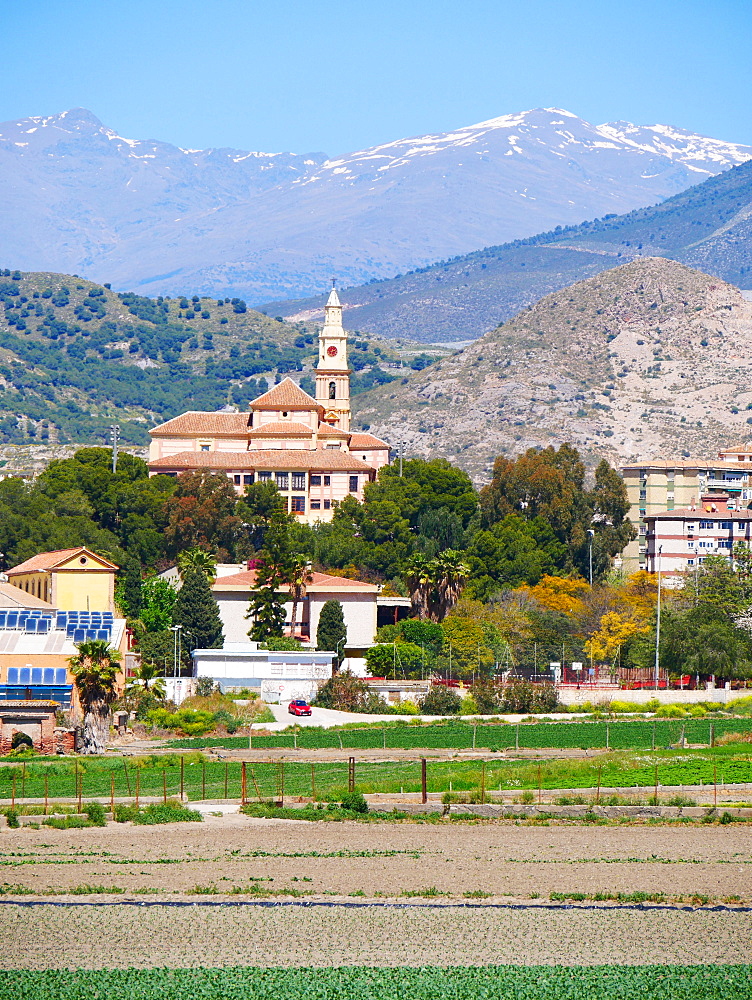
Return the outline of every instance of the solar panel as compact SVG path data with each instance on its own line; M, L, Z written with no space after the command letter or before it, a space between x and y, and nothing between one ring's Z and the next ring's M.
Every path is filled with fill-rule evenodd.
M86 630L83 628L76 628L73 635L73 639L75 643L79 643L85 641L86 637Z

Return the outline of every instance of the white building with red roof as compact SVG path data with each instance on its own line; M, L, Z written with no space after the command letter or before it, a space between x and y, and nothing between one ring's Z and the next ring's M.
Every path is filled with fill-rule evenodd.
M336 290L332 289L326 307L324 325L319 338L319 360L316 371L316 399L308 395L289 376L251 403L249 413L189 411L152 429L149 462L150 474L177 475L188 470L207 469L225 473L240 493L254 482L272 481L286 498L289 512L309 522L330 520L335 506L350 494L362 501L364 487L389 460L389 444L369 434L350 432L350 373L347 360L347 336L342 325L342 309Z
M737 502L727 495L711 493L702 495L698 504L644 516L647 526L647 571L660 572L662 576L677 577L686 572L694 572L704 561L707 556L723 556L730 559L735 545L740 542L749 548L752 537L752 510L737 509Z

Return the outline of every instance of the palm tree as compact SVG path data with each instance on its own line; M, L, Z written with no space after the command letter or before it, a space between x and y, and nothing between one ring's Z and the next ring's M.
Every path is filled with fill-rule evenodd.
M216 577L216 558L212 553L197 547L184 550L177 555L177 565L182 579L189 570L197 570L203 573L212 585Z
M447 549L433 560L434 566L434 584L437 598L435 612L437 621L442 621L450 609L456 604L469 576L470 569L463 561L462 553L456 550Z
M83 741L85 754L104 754L109 730L110 706L117 696L117 677L120 667L120 652L109 646L107 640L89 640L76 644L78 654L67 661L74 676L79 698L84 714Z
M422 620L430 616L431 595L434 587L433 570L434 560L430 560L421 554L416 554L406 563L403 573L406 584L410 592L412 606Z
M158 698L163 699L166 693L164 681L159 669L152 663L142 662L140 666L135 672L131 681L126 690L127 695L137 695L148 692Z
M307 585L313 582L313 578L310 568L310 564L302 557L296 556L291 558L288 569L285 575L292 599L292 617L291 636L295 638L297 612L299 603L303 600Z

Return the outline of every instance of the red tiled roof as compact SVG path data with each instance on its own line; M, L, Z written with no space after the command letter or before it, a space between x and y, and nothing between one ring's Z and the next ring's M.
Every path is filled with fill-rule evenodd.
M348 591L371 592L378 592L378 586L347 578L341 578L318 572L312 572L312 582L305 587L308 592L344 592ZM213 591L244 591L253 589L256 582L256 570L249 570L234 574L217 578L212 586Z
M321 409L317 401L303 391L291 378L287 377L277 385L250 403L251 409L281 409L288 410L303 409L307 410L314 409Z
M164 435L184 435L203 434L211 436L236 436L243 437L247 433L249 413L188 411L151 429L150 434L159 436Z
M278 436L283 435L289 435L298 437L302 435L310 436L314 433L313 429L309 426L299 422L277 421L262 424L250 431L249 436L252 437L266 435Z
M729 521L752 521L752 510L729 510L721 508L714 510L709 509L705 506L699 505L695 508L680 508L653 514L643 514L643 520L663 520L667 519L692 520L704 519L708 517Z
M114 569L118 569L118 567L105 558L96 554L84 546L38 554L7 571L8 576L19 574L51 570L80 552L97 560Z
M341 430L321 421L318 428L318 436L335 437L343 439L349 438L349 433Z
M350 449L389 449L390 445L372 435L365 433L353 433L350 438Z
M198 452L186 451L151 461L148 467L153 471L177 471L203 468L242 472L247 470L332 471L373 472L373 468L350 454L339 449L299 450L285 450L281 449L238 452Z

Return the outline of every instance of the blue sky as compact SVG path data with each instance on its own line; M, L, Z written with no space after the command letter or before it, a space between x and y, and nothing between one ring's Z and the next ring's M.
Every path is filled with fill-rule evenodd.
M123 136L165 140L185 147L232 146L240 149L345 152L409 135L439 131L538 106L561 106L591 121L628 120L642 124L667 123L715 137L752 144L752 0L598 0L381 0L377 2L216 0L4 0L1 20L4 43L0 71L0 121L85 106Z

